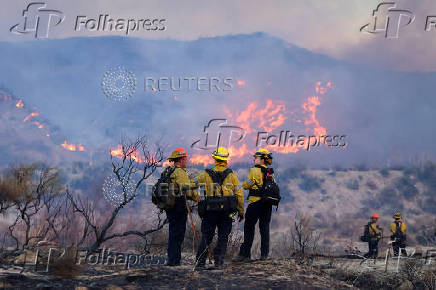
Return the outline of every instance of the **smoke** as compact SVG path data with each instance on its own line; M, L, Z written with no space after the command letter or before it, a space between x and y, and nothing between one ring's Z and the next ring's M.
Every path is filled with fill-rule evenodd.
M396 8L410 11L415 17L414 21L407 26L403 26L406 20L402 20L401 28L399 31L399 37L394 39L387 39L381 34L375 35L366 33L354 32L359 36L357 42L353 44L350 43L335 52L335 56L360 64L368 64L380 68L393 68L406 71L435 71L436 63L433 50L436 44L435 32L435 28L431 27L430 31L426 31L426 25L427 17L436 15L436 3L430 0L418 1L411 1L399 0L401 1L390 1L395 2ZM372 21L372 10L368 10L368 16L362 24ZM394 19L392 19L390 25L395 27ZM374 3L373 10L377 8L378 3ZM384 20L381 13L379 21Z
M395 72L352 64L312 52L263 33L205 38L194 41L150 40L115 37L77 38L26 43L0 43L4 57L0 61L2 69L0 75L2 82L27 104L33 106L68 138L68 143L81 144L87 149L100 150L117 147L120 135L137 135L145 132L155 139L162 138L170 147L189 146L202 135L204 126L213 118L227 118L224 108L229 108L235 113L242 112L250 102L257 102L261 109L269 99L286 104L287 119L277 130L303 130L293 114L301 114L301 107L308 97L316 95L315 86L317 82L331 82L335 88L321 97L321 103L317 108L317 119L330 135L346 135L347 145L345 149L322 147L293 154L277 154L277 159L283 167L298 162L312 167L347 166L354 164L383 165L396 163L405 164L413 157L424 152L432 157L435 138L431 133L435 131L433 120L436 102L432 96L433 73ZM177 77L234 78L231 91L196 91L144 91L145 77ZM121 64L137 76L137 89L134 97L124 102L115 102L105 97L101 89L101 82L104 72ZM242 80L245 85L237 85L235 80Z

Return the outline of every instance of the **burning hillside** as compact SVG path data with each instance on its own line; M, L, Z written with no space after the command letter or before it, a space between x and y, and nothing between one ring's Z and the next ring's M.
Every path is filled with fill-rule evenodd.
M10 94L4 92L0 92L0 100L1 122L4 126L2 128L2 135L6 137L2 139L2 147L5 151L3 155L4 164L14 161L19 158L24 158L28 160L41 161L46 161L50 163L58 163L75 160L85 161L85 155L72 155L64 153L66 151L85 151L85 147L80 144L71 144L61 137L57 128L53 128L47 120L43 118L37 109L28 107L25 101Z
M229 151L233 159L239 160L254 152L257 147L265 147L270 151L282 154L296 153L302 150L308 151L310 148L321 144L328 145L326 140L327 130L317 118L317 108L321 105L322 99L333 87L332 82L317 82L315 86L313 96L308 96L301 106L300 110L292 110L288 108L286 102L279 100L268 99L264 102L254 101L250 103L241 111L233 110L224 105L222 109L232 125L238 126L244 130L246 135L243 142L230 146ZM190 161L194 164L202 164L205 166L213 162L208 154L198 153L191 156ZM245 85L244 81L238 80L238 84ZM301 135L296 136L294 131L301 132ZM292 132L285 129L295 128Z

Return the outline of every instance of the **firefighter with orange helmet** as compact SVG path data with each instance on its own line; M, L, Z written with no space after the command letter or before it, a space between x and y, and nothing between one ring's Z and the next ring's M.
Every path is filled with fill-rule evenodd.
M172 153L168 159L173 163L167 170L171 172L170 176L171 184L173 185L175 197L174 205L170 209L166 209L166 214L169 221L168 256L167 266L180 266L182 245L185 235L188 211L185 197L194 201L198 201L200 197L195 189L196 185L189 178L186 170L188 153L184 148L178 146Z
M368 248L369 248L368 252L363 256L366 258L377 258L378 254L378 244L383 234L383 229L381 228L376 224L379 218L378 212L374 212L365 228L364 236L366 241L368 242Z

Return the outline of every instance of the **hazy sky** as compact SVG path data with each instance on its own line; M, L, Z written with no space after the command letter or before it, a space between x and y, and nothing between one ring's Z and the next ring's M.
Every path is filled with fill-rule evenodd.
M436 58L432 55L436 44L436 28L426 32L425 27L427 15L436 15L436 1L427 0L413 1L395 1L397 5L396 9L405 9L413 12L415 19L411 24L402 28L398 39L385 39L382 34L372 34L359 32L361 26L372 21L372 12L383 1L365 0L292 0L270 1L247 0L199 1L188 0L182 1L170 1L166 0L152 1L127 0L119 1L99 1L79 0L71 1L47 0L47 9L55 9L63 12L65 18L63 22L50 30L49 38L56 38L103 35L123 35L123 33L82 31L74 31L77 16L98 19L100 14L106 14L115 19L165 19L166 30L162 31L136 31L128 35L132 37L151 38L167 38L183 40L192 40L202 37L210 37L234 34L246 34L260 31L276 36L296 45L337 58L389 69L431 71L436 71ZM32 35L17 35L9 31L12 26L22 21L22 12L32 1L10 0L3 0L0 12L0 41L20 41L24 40L43 41L34 39Z

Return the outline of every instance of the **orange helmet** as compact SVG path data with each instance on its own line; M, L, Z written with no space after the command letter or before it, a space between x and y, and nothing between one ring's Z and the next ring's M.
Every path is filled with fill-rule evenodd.
M183 157L187 157L188 156L187 152L184 148L180 147L179 147L175 149L172 153L168 159L175 159Z
M374 212L371 218L373 218L378 219L379 217L378 213L376 212Z

